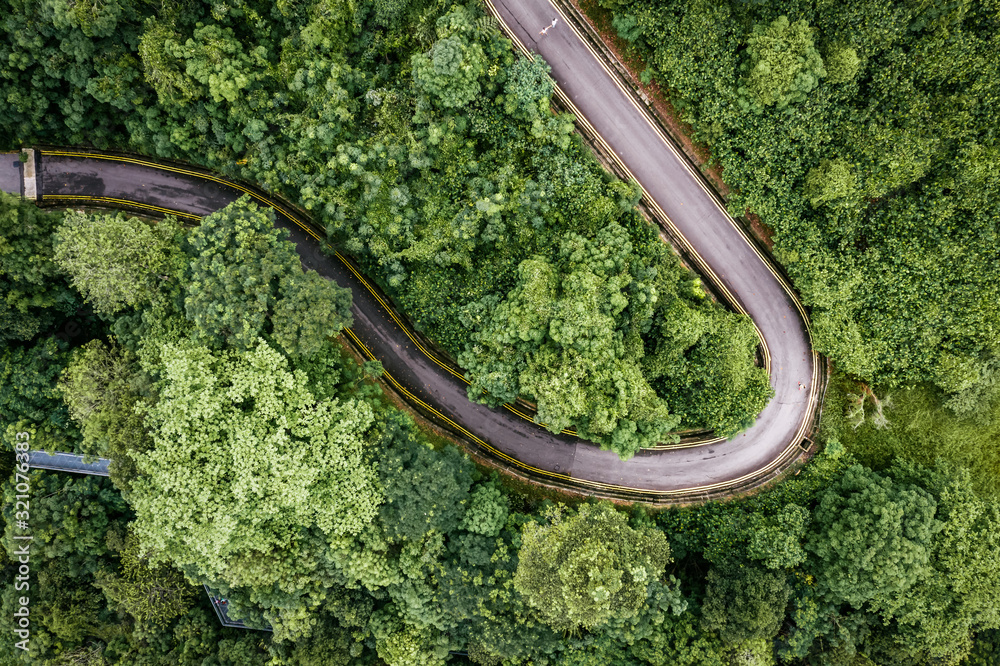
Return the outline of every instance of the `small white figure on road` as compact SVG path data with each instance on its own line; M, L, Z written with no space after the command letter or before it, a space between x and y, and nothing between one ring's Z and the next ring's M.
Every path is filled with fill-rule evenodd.
M554 17L551 24L545 28L541 30L540 35L547 35L548 31L554 27L555 27L559 19L555 18Z

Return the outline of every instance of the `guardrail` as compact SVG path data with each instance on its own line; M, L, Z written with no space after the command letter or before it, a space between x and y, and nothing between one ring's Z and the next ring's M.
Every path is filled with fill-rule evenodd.
M105 458L97 458L87 463L87 456L57 451L51 454L39 450L30 450L28 463L30 468L37 468L56 471L108 477L110 460Z
M211 590L207 585L203 584L204 589L221 624L225 627L260 631L273 632L273 628L269 626L263 627L253 627L249 626L242 620L237 620L231 619L228 615L228 600L224 598L214 595Z
M606 484L589 483L584 480L573 479L557 480L546 474L537 474L529 469L521 469L481 444L473 441L463 433L458 433L435 413L427 413L418 404L386 386L390 391L422 416L457 440L466 443L470 454L519 478L571 494L585 496L598 496L625 501L640 501L660 505L693 502L737 492L745 486L744 482L739 481L723 486L715 487L710 491L666 492L647 492L624 488L610 487ZM221 179L205 169L194 169L189 165L177 165L174 169L181 169L217 182L229 184L253 195L256 199L277 208L280 213L304 227L322 243L325 232L303 212L272 194L249 185L235 184L230 179ZM789 461L784 460L790 452L792 459L798 458L799 454L793 445L781 458L768 466L768 472L754 480L753 486L768 482L773 478L776 467L783 469ZM405 317L399 314L396 321L423 344L426 339L414 330ZM132 161L140 163L153 164L147 160L122 154L121 161ZM111 154L94 151L75 151L83 155L92 154L96 157ZM366 285L377 297L379 289L366 280ZM452 363L444 354L439 365L448 365ZM347 342L364 354L349 338ZM383 304L389 309L389 301L386 297ZM115 202L115 207L127 207ZM433 358L439 354L427 354ZM428 343L424 349L433 347Z

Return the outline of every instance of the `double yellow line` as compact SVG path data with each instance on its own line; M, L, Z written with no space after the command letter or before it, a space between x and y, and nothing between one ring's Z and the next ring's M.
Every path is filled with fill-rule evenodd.
M210 173L192 170L172 165L158 163L138 158L123 156L99 154L80 151L58 150L39 150L41 155L96 159L137 165L207 180L235 189L248 195L267 206L273 208L294 221L313 238L322 243L323 239L308 226L299 221L298 216L281 204L237 183L216 176ZM73 198L112 202L171 214L187 219L200 220L201 216L193 215L189 213L143 204L137 202L103 197L90 197L78 196ZM67 195L44 195L42 199L52 199L71 198Z
M172 215L192 221L201 221L201 216L175 210L128 200L110 197L82 195L60 195L44 195L44 200L55 200L69 204L75 201L104 204L114 207L126 207L135 208L161 215Z
M577 478L529 465L499 450L416 396L389 373L384 371L383 377L401 394L437 419L451 427L492 455L516 468L537 476L555 480L571 487L583 487L605 492L613 496L640 496L661 498L678 497L728 488L758 477L781 460L776 461L763 470L733 480L691 488L672 490L650 490ZM333 249L328 243L297 215L281 204L239 184L207 173L125 156L105 155L69 150L39 150L42 155L96 159L133 164L211 181L250 195L254 199L282 213L325 247ZM452 375L469 383L462 375L427 350L398 317L390 306L344 256L334 250L335 254L362 283L421 352ZM200 221L201 217L190 213L113 197L93 197L85 195L44 195L43 199L63 201L85 201L136 208L162 214L170 214L194 221ZM349 327L343 330L370 360L376 357ZM670 446L661 448L684 448L723 440L715 439ZM508 410L534 423L530 416L509 405L504 405ZM577 434L572 431L564 430L566 434Z
M575 25L558 6L550 2L552 7L572 30L578 39L667 148L678 160L713 203L718 210L776 279L795 306L805 327L812 358L812 375L809 384L809 408L792 441L781 455L770 465L759 471L766 473L777 467L804 437L812 420L818 388L819 358L815 350L808 315L791 286L774 268L771 263L760 251L744 230L729 214L716 195L704 182L702 175L694 170L686 157L682 155L651 116L648 109L637 102L634 96L617 74L612 71L602 57L591 46ZM766 372L771 376L771 355L767 342L756 323L715 272L693 247L675 224L621 159L557 83L550 77L556 95L562 104L571 111L588 136L600 144L619 169L640 186L644 201L669 228L686 253L691 256L699 268L713 283L735 310L748 316L756 331L761 344ZM507 35L523 55L531 60L535 57L506 23L491 0L484 0L490 12L497 19Z
M42 155L95 159L134 164L211 181L237 190L247 194L263 204L281 212L327 249L334 250L336 255L382 306L399 327L422 353L440 367L466 384L470 384L463 374L428 350L399 318L392 307L382 298L362 274L342 255L338 252L308 225L302 222L299 217L281 204L239 184L207 173L130 157L97 154L78 151L58 150L39 151ZM201 216L176 210L118 198L81 195L45 195L44 199L64 201L85 201L137 208L158 214L170 214L193 221L201 221ZM525 420L535 423L534 418L506 402L504 408ZM574 430L564 429L561 433L573 436L578 435ZM538 423L540 427L545 427L545 423Z

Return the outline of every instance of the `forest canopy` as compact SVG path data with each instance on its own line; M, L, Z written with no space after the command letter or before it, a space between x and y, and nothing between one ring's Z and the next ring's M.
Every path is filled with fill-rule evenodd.
M763 369L756 366L752 324L708 299L634 208L637 190L608 176L572 136L573 117L552 112L546 63L519 58L478 6L446 3L231 3L226 5L105 3L88 11L25 2L14 4L6 28L14 40L0 48L0 60L18 63L0 75L0 85L12 108L0 121L0 134L18 142L82 143L192 161L259 184L309 210L337 248L354 254L418 327L467 369L470 399L494 405L521 397L538 406L537 419L556 433L568 428L627 459L642 447L675 440L674 430L710 429L728 438L752 424L772 393ZM325 297L317 279L285 278L277 293L266 297L234 275L223 278L213 256L205 253L191 267L200 277L187 296L186 310L199 325L251 345L267 311L269 335L286 348L315 349L317 337L345 316L342 302L329 322L298 322L296 312L316 313ZM119 219L96 226L85 217L64 223L56 261L99 313L141 304L165 257L153 230ZM111 242L130 248L129 261L144 274L104 271L109 281L130 279L136 288L111 300L92 272ZM269 244L262 217L254 230L229 228L230 240ZM526 308L545 314L507 331L507 311ZM216 315L221 294L233 300L242 289L246 306ZM532 279L544 262L548 284ZM199 231L189 242L204 243Z
M32 642L23 654L7 632L0 664L255 666L506 664L635 666L992 664L1000 644L1000 505L995 486L944 460L879 449L868 430L885 405L871 389L827 419L825 448L797 474L746 499L657 511L527 492L421 427L380 392L377 365L355 363L335 337L350 321L349 294L303 268L269 213L242 199L192 228L103 212L48 212L5 195L0 197L0 424L4 472L12 472L15 432L29 432L34 446L110 458L110 480L32 470ZM625 457L683 427L707 427L729 436L750 424L770 395L751 322L717 306L635 211L636 190L607 176L572 135L572 117L553 113L545 63L518 58L478 6L414 0L69 3L2 0L0 137L7 148L38 144L91 145L191 161L261 185L312 212L336 247L354 254L420 328L466 367L476 400L532 399L552 428L569 426ZM934 383L934 410L977 415L1000 383L995 361L996 143L996 3L616 1L614 18L726 169L734 214L750 210L776 231L776 251L811 308L820 347L855 378L887 384ZM4 483L0 564L8 582L16 573L16 484ZM954 439L913 419L888 434L953 458ZM224 600L230 616L259 631L220 628L202 585ZM0 611L11 618L20 601L6 584Z
M995 1L921 2L708 2L704 0L601 0L612 12L614 28L646 63L646 75L658 81L698 139L708 145L732 192L727 205L734 216L750 212L773 230L774 251L810 309L817 348L857 379L889 387L931 383L950 396L950 405L963 415L986 409L997 394L996 374L1000 348L998 209L998 100L1000 96L1000 8Z

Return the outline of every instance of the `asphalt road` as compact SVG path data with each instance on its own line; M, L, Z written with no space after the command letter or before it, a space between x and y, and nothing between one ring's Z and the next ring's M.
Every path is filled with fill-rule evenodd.
M663 211L687 242L702 268L712 275L735 307L751 315L761 335L776 395L751 429L732 440L691 448L642 452L624 463L613 454L571 437L553 435L505 410L491 410L467 400L464 384L422 353L347 265L320 252L318 243L288 215L278 212L277 224L289 228L305 264L353 291L354 334L379 359L402 391L427 404L499 457L515 459L518 466L557 481L568 480L597 492L631 489L668 496L686 495L762 476L793 455L805 432L816 400L818 362L810 346L805 320L788 288L721 209L678 154L667 143L552 4L545 0L494 0L495 11L513 36L546 59L561 90L644 188L647 202ZM38 188L44 202L62 204L87 201L115 206L134 204L146 212L180 211L197 218L220 208L243 194L238 188L183 169L43 152L38 158ZM16 156L3 154L0 166L0 189L19 191L12 166ZM542 37L537 33L559 16L559 24Z
M735 303L753 319L769 353L771 382L776 394L753 428L729 443L713 446L714 454L703 457L704 469L684 477L701 484L735 476L742 470L758 469L766 460L778 457L789 445L800 441L817 399L818 357L813 353L805 319L790 287L754 248L705 188L702 182L599 61L567 19L547 0L490 0L494 10L508 31L529 51L541 55L549 64L556 84L645 190L647 201L662 210ZM538 33L555 18L560 22L543 36Z
M17 195L21 195L21 166L18 153L0 153L0 191Z
M630 489L672 495L752 475L772 464L788 447L797 444L794 435L807 410L806 393L796 390L797 375L786 369L786 360L801 350L782 347L786 342L805 341L801 321L796 319L769 271L756 270L757 283L744 300L759 309L766 332L784 325L783 336L768 342L776 360L772 380L779 392L753 429L731 441L697 448L642 452L630 461L621 462L616 455L571 437L555 435L502 409L495 410L467 401L465 385L421 352L374 295L346 264L321 252L319 243L293 217L277 210L277 224L289 230L305 265L353 291L353 332L403 388L506 457L516 459L522 467L563 480L570 479L598 493ZM61 155L42 150L38 156L39 186L44 204L137 202L143 209L174 210L194 216L208 215L239 197L244 192L211 176L173 166L163 167L137 160L122 162L111 156ZM723 271L737 287L741 283L736 269L761 263L754 253L741 252L738 266ZM733 227L722 225L723 240L737 252L741 250L739 238L732 238ZM810 359L807 346L801 358ZM765 293L775 300L770 305Z
M528 49L542 55L552 67L552 76L573 105L644 188L648 204L662 211L686 240L700 267L711 275L736 308L750 314L761 334L775 395L752 428L732 440L690 448L639 452L630 462L571 437L553 435L507 411L493 410L467 401L465 384L424 354L348 265L321 252L319 243L289 215L278 210L277 224L289 229L305 265L353 291L354 334L382 363L400 391L421 402L497 457L552 481L569 482L596 493L620 494L629 489L666 498L691 495L761 477L795 454L808 426L817 396L818 361L811 349L805 319L790 290L715 201L696 176L615 81L559 12L545 0L495 0L495 11L513 35ZM38 156L38 187L44 202L60 204L89 201L159 213L172 209L198 218L224 206L242 194L238 187L183 168L45 152ZM537 33L557 15L560 23L543 37ZM0 170L3 189L13 188L16 184Z

